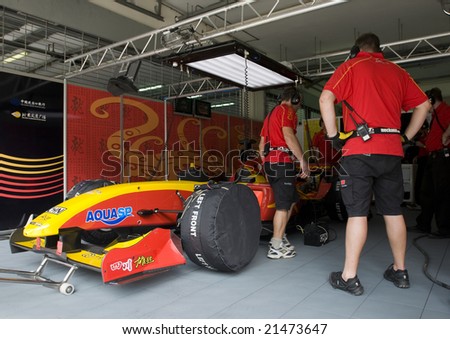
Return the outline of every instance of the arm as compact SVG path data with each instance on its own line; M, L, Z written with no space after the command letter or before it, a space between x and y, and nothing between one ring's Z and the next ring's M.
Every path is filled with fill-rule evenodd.
M264 152L265 138L262 136L261 136L259 144L259 154L263 162L264 162L264 157L265 159Z
M334 103L336 99L335 95L331 91L327 90L323 90L319 99L319 104L322 117L327 133L327 136L330 137L335 136L338 132L336 124L336 116L335 107Z
M295 134L294 135L294 130L290 127L283 127L282 132L285 140L288 147L292 152L295 157L299 160L302 171L300 175L302 178L306 178L310 173L308 162L304 158L303 151L299 142Z
M407 127L404 133L409 140L412 140L417 133L420 129L424 122L430 109L431 109L431 105L429 101L427 99L426 101L419 105L414 108L410 122Z
M418 140L415 142L415 146L417 146L421 148L425 148L425 144L422 142Z
M450 125L449 125L444 133L443 132L442 138L442 142L444 146L448 146L450 143Z

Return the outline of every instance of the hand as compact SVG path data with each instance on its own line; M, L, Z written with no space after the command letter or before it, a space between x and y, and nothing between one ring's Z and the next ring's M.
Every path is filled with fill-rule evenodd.
M301 161L300 164L300 171L299 176L303 179L305 179L310 176L310 170L309 165L307 161Z
M415 144L405 135L407 134L402 134L401 137L401 141L402 145L411 145Z
M260 151L262 150L259 150L259 156L263 161L265 157L264 153L264 150Z
M343 133L345 132L340 132L335 135L332 137L327 137L327 139L331 141L332 145L333 148L338 151L342 150L346 142L354 133L354 131L349 131L351 132Z

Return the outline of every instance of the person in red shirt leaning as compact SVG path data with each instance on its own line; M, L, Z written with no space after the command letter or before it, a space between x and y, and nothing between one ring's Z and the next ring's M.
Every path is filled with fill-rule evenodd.
M410 230L418 230L429 234L432 230L431 224L434 216L436 221L437 231L436 235L444 237L450 237L450 147L448 142L448 138L450 125L450 107L442 98L442 93L440 89L435 87L426 92L432 105L431 113L432 117L429 133L426 139L425 146L429 153L428 159L420 189L421 205L421 212L417 218L417 226Z
M274 108L267 116L264 121L260 136L259 151L263 164L265 174L274 194L276 211L273 220L273 235L269 247L267 257L271 259L291 258L296 255L295 248L288 240L285 234L286 227L292 212L294 206L298 199L296 188L296 181L297 175L296 166L296 162L299 162L301 170L300 177L305 179L310 173L308 163L304 157L304 153L296 135L296 131L298 124L298 119L296 113L300 105L301 98L299 93L296 88L290 87L283 91L280 98L281 103Z
M357 38L348 60L339 66L325 85L319 100L321 114L327 130L328 137L337 149L342 148L340 179L342 198L348 214L345 243L346 252L343 270L330 273L329 280L331 286L354 295L362 295L364 290L357 275L360 257L368 234L368 215L373 195L378 213L383 216L394 262L384 271L384 278L400 288L408 288L410 285L408 273L405 266L405 260L407 233L401 205L403 201L403 185L401 161L404 155L401 141L413 138L425 121L430 105L426 95L404 69L385 59L381 50L379 38L374 33L366 33ZM335 104L343 102L343 118L344 132L337 132ZM413 109L411 120L403 135L400 135L402 108L405 112Z

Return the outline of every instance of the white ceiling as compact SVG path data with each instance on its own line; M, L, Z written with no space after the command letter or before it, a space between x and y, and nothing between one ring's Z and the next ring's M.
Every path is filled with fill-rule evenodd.
M221 39L237 39L278 61L289 61L350 49L355 39L359 34L370 31L377 34L383 44L431 36L450 32L450 16L443 14L440 0L347 0L333 6L263 24L231 34ZM163 17L163 21L156 19L152 16L137 10L128 8L114 0L78 0L76 4L81 9L76 12L67 4L69 0L41 0L37 2L33 0L24 1L0 0L0 4L22 10L29 9L27 13L48 19L63 21L58 23L92 35L98 34L107 41L121 41L152 30L174 25L177 19L200 14L202 10L226 6L236 1L200 0L181 1L177 0L128 0L129 3L147 11L156 12ZM425 89L437 85L443 89L444 94L450 95L450 51L446 52L444 57L427 61L402 64ZM309 4L313 2L320 4L322 0L280 0L257 0L250 5L260 13L282 10L302 3ZM136 23L136 27L128 29L126 25L121 27L122 23L102 15L99 9ZM98 11L95 20L78 20L77 15L89 16L92 11ZM450 38L446 37L439 43L448 49L450 45ZM230 15L227 19L231 24L238 21ZM321 86L326 79L318 79L317 86ZM246 11L243 16L252 15ZM131 31L140 33L126 34ZM72 13L67 12L72 9Z

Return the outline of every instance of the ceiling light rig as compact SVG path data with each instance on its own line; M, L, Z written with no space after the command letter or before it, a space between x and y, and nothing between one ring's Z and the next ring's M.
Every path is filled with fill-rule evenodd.
M185 47L197 44L208 44L216 38L280 20L322 9L327 7L346 3L348 0L299 0L298 4L284 8L280 8L280 0L275 1L268 13L265 7L263 11L259 11L253 6L254 0L240 0L213 10L186 19L169 26L148 32L133 38L114 43L110 45L95 49L83 54L74 56L64 61L68 66L68 70L64 75L65 79L121 63L134 61L144 58L165 53L178 48L180 50ZM189 26L195 30L207 20L211 25L211 29L205 31L200 34L196 32L191 35L192 31ZM165 45L173 43L177 39L188 40L170 47L163 46L163 40ZM136 53L132 55L127 53L131 45ZM232 17L241 19L233 22L225 19ZM215 22L217 17L225 18L219 22ZM95 61L92 65L88 64L88 60ZM163 39L160 35L166 35ZM173 35L170 33L178 33Z
M171 48L186 44L188 42L194 40L200 45L202 45L196 36L196 31L191 25L183 27L176 27L163 32L162 31L161 38L161 44L166 48Z
M299 79L299 75L286 66L257 52L249 47L235 41L230 41L223 43L195 49L188 53L181 53L170 56L164 59L171 65L178 67L182 70L187 70L191 73L197 72L216 79L232 84L241 88L246 88L253 91L288 85L295 85Z

